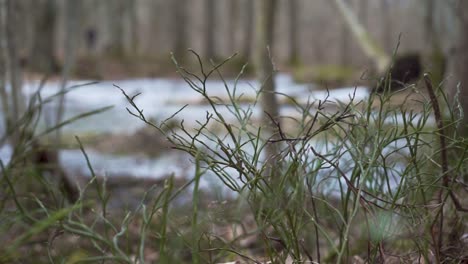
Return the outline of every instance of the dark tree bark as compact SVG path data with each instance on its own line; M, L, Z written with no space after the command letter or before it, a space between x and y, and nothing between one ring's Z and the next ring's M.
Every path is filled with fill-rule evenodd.
M106 17L107 27L109 38L106 47L106 53L110 55L119 57L124 55L125 51L124 38L124 27L123 18L125 11L125 0L113 0L111 1L106 1L107 8Z
M446 60L444 54L443 54L435 24L435 0L424 0L424 35L425 39L424 54L424 64L427 71L431 73L432 80L435 84L439 84L443 81L444 73L446 66Z
M252 25L254 21L254 17L255 1L250 0L246 0L245 5L244 3L245 11L244 32L243 46L242 51L242 55L248 60L252 59L251 58L252 43L253 37L253 29Z
M1 1L0 4L0 68L0 96L3 116L2 131L0 131L6 135L12 122L12 118L10 110L10 104L9 95L7 91L8 79L9 56L8 51L8 39L7 35L8 13L8 1ZM3 139L0 143L0 148L4 144L6 139Z
M350 50L350 46L351 44L349 40L350 40L349 27L345 24L347 23L343 23L342 27L341 40L340 54L341 56L341 64L344 65L349 65L350 63L350 58L349 54ZM343 0L348 4L350 4L350 0Z
M18 51L18 46L19 40L15 31L15 25L19 24L21 20L19 1L6 0L2 1L1 14L1 45L4 80L4 85L1 90L2 94L2 102L5 119L5 128L7 133L11 133L17 122L25 110L25 99L22 90L22 68ZM9 141L15 146L18 142L19 133L13 133L13 134ZM5 85L9 84L11 88L11 92L7 93Z
M28 64L33 71L45 73L54 73L59 71L59 64L58 64L54 53L56 49L55 42L55 27L57 16L57 7L54 0L37 0L34 4L34 25L35 29L34 44L31 57Z
M205 15L204 13L205 20L204 31L205 35L204 40L205 40L204 53L206 58L209 59L214 59L216 55L215 46L216 48L215 28L215 24L216 18L215 20L216 10L216 0L205 0Z
M455 21L455 26L458 34L453 34L452 46L449 50L447 65L446 78L447 80L445 84L448 90L449 96L452 100L453 104L460 104L463 113L461 113L462 119L458 127L459 134L468 138L468 13L465 11L468 10L468 1L458 1L451 6L454 13ZM454 98L458 93L458 100L454 102Z
M178 61L183 61L186 56L187 42L187 37L188 33L187 28L187 9L186 11L187 5L186 0L173 0L173 5L172 7L174 15L173 25L175 26L174 35L173 52Z
M436 34L434 27L434 0L424 0L425 11L424 18L424 24L425 36L426 44L429 45L429 49L432 50L435 43L437 39L436 36L435 38Z
M228 45L228 49L230 53L232 53L236 52L237 44L237 28L239 25L239 1L237 0L235 1L229 1L229 5L228 5L230 17L228 27L229 32L228 33L228 39L229 37Z
M299 45L298 36L300 22L299 24L300 17L299 19L299 13L298 0L289 0L289 42L290 40L289 47L289 60L290 64L294 65L298 63L299 61Z
M79 20L81 8L80 1L65 1L65 13L66 17L65 26L64 49L64 60L62 70L61 90L64 91L68 80L69 79L74 67L76 59L76 54L78 38L79 24ZM64 111L65 99L65 93L62 93L59 100L56 116L56 121L57 126L62 120ZM57 130L57 142L61 141L60 140L60 129Z
M135 54L139 51L137 50L138 46L138 27L139 25L138 20L137 7L138 1L136 0L129 0L131 1L127 1L127 5L129 20L129 26L130 34L129 32L130 42L130 53Z
M64 56L64 62L62 71L61 90L65 92L66 85L74 66L75 65L79 26L79 20L81 9L80 1L65 1L65 9L66 19L65 23ZM56 134L56 141L55 150L43 149L36 153L35 162L41 174L48 173L54 177L58 178L64 194L67 198L69 202L73 203L77 201L79 197L79 190L68 178L64 171L60 166L60 160L59 151L61 139L61 129L57 129ZM59 100L56 116L56 123L57 125L62 122L64 110L65 110L65 93L62 93Z
M392 28L391 6L388 0L381 0L382 24L382 37L383 45L385 52L390 53L391 53L394 48L396 47L397 43L397 39L393 39Z
M256 26L257 30L256 47L256 64L257 78L262 85L261 88L261 95L260 99L263 112L262 123L265 128L267 138L275 138L275 125L279 120L278 104L275 92L275 84L274 80L275 74L272 59L272 54L274 41L275 13L277 1L275 0L258 0L257 3ZM272 168L277 164L277 156L278 152L276 143L267 143L266 148L266 175L271 175L275 172Z

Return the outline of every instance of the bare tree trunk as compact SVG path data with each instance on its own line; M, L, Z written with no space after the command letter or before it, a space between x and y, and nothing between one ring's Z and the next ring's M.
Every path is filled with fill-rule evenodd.
M258 0L256 20L257 35L256 52L256 64L257 78L262 85L261 96L261 104L263 111L262 122L265 128L268 138L274 138L275 125L274 122L278 122L278 105L275 93L275 85L274 78L275 74L273 65L272 56L274 38L273 30L274 32L275 12L277 1L275 0ZM275 143L267 143L266 148L266 175L272 175L274 172L273 167L277 163L276 158L278 151Z
M254 17L255 1L250 0L246 0L244 4L245 12L244 33L245 35L243 40L243 44L242 55L248 60L252 59L251 58L252 43L253 35L253 29L252 25L254 21Z
M382 36L383 46L386 53L391 53L394 48L396 47L397 41L396 39L393 39L392 28L391 8L390 4L387 0L381 0L382 24Z
M438 49L439 53L441 48L440 41L440 37L436 29L436 18L435 20L436 14L436 0L424 0L424 22L425 52L431 53Z
M186 0L174 0L172 7L174 11L174 19L173 23L175 27L174 38L174 45L173 43L174 50L174 54L179 61L183 61L186 55L187 41L187 37L188 33L187 28L187 9L186 11L187 5Z
M4 24L5 42L6 46L3 54L5 63L6 75L10 85L11 96L7 97L11 99L11 105L7 121L8 125L6 128L11 132L11 128L19 119L24 112L25 106L25 100L22 91L22 72L17 49L18 45L15 33L15 27L20 21L17 1L7 0L3 3L6 8ZM17 141L18 135L14 135L11 142L16 145Z
M436 30L435 23L435 0L423 0L425 9L424 16L424 35L425 39L424 54L425 59L426 71L431 73L432 80L435 84L439 84L443 81L444 73L446 65L446 59L443 53L440 43L438 34Z
M110 25L114 30L112 35L113 41L116 44L110 43L113 48L115 55L120 56L126 56L131 55L136 53L137 39L137 22L138 18L136 13L137 9L136 5L138 4L138 0L115 0L107 2L111 2L115 5L114 10L115 21L111 18L109 21L115 25Z
M447 81L445 84L448 89L449 97L453 100L459 91L457 102L452 102L456 104L459 103L462 109L460 114L462 119L458 129L461 136L468 137L468 15L465 10L468 10L468 1L457 1L457 3L452 6L456 21L455 21L458 34L454 34L453 45L449 52L446 75L447 75Z
M124 36L124 27L123 23L124 21L123 17L125 12L125 5L124 0L114 0L110 1L105 1L107 8L106 16L107 28L109 34L109 38L106 47L106 53L115 56L119 57L125 54L123 34Z
M215 50L216 45L215 42L216 41L215 36L215 15L216 15L215 11L216 5L215 7L216 0L205 0L205 15L204 13L205 21L204 29L205 35L205 54L206 58L210 59L214 59L215 55L216 55Z
M62 122L65 106L65 92L66 85L71 73L76 60L77 38L76 38L79 27L79 19L81 11L80 1L65 1L65 9L66 25L64 43L64 51L65 55L62 71L61 89L62 93L60 96L56 116L56 123L57 125ZM50 173L59 180L60 184L64 187L64 193L69 201L73 203L78 199L79 193L78 187L69 180L60 164L60 157L61 129L57 129L56 134L56 144L55 149L45 150L37 154L45 158L46 164L40 164L41 159L37 163L37 165L47 165L52 166Z
M130 42L129 40L130 48L130 52L131 54L135 54L137 53L138 41L138 20L137 7L139 3L137 0L129 0L131 1L127 1L127 5L129 20L129 31Z
M64 61L62 70L61 91L64 92L68 80L75 64L76 56L76 52L78 39L76 38L79 27L79 19L81 11L80 1L65 1L65 15L66 19L65 24L64 51ZM58 107L56 115L56 124L62 122L64 110L65 100L65 94L62 94L59 99ZM57 142L61 141L60 140L60 128L57 132Z
M433 50L434 46L439 46L435 43L437 42L436 33L434 27L434 0L424 0L425 5L424 24L425 35L426 45L428 45L428 48L431 52Z
M229 1L229 5L228 5L230 16L229 22L229 26L228 39L229 37L228 45L228 49L230 53L232 53L236 52L237 44L237 28L239 24L239 1L237 0L235 1Z
M57 16L57 9L55 0L38 0L34 2L35 7L34 14L35 27L34 46L30 61L29 62L30 68L35 71L46 73L56 73L59 69L59 65L56 60L55 55L55 24Z
M290 40L289 49L289 60L290 64L294 65L298 63L299 61L299 55L298 57L299 49L299 43L298 39L299 25L300 25L299 21L299 17L298 0L289 0L289 42Z
M344 65L349 65L350 63L350 58L349 54L350 50L350 44L351 44L349 40L349 29L347 25L343 22L342 26L341 41L341 47L340 51L341 59L341 64ZM342 0L344 1L348 4L349 4L349 0Z
M7 0L0 0L0 96L2 108L3 121L2 125L6 136L11 120L11 114L9 108L10 103L8 99L7 86L7 81L8 71L7 64L9 60L7 56L8 52L6 51L8 46L6 29L7 25ZM6 138L0 137L0 147L2 147Z

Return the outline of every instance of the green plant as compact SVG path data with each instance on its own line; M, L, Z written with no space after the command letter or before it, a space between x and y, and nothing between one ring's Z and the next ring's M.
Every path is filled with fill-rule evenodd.
M276 263L283 263L288 257L297 262L309 261L348 262L356 255L371 262L391 259L406 261L423 258L427 261L458 260L465 258L462 253L466 245L447 239L448 232L443 231L452 219L466 219L461 201L455 195L456 181L449 175L448 151L454 146L462 147L461 155L452 161L451 176L463 173L466 149L464 141L444 132L437 97L427 76L425 80L430 100L411 103L409 95L396 107L388 102L400 92L372 94L366 101L355 102L351 94L349 103L336 103L330 110L328 97L322 101L313 101L306 105L295 104L298 113L296 117L290 117L299 129L291 130L276 123L277 139L263 138L262 128L253 119L253 108L257 103L243 109L237 100L242 96L236 93L236 84L232 87L225 86L230 101L226 104L220 104L206 92L206 81L215 73L222 79L218 69L231 58L219 64L204 65L196 53L192 51L200 63L200 74L194 74L174 61L179 73L191 88L205 98L211 109L196 128L185 128L183 121L178 128L172 128L167 135L176 148L189 154L208 171L217 176L221 183L236 194L236 202L247 205L238 213L255 218L254 232L262 255L245 255L246 249L228 241L221 247L200 249L205 252L232 253L250 261L265 258ZM268 143L280 146L280 161L275 169L279 176L266 175L262 151ZM133 102L134 98L126 95L136 112L130 112L148 124L141 110ZM406 104L420 104L422 112L418 113L407 109ZM451 243L458 243L455 256L447 252L454 247ZM213 122L224 129L212 133ZM227 108L230 115L222 115L219 108ZM431 109L434 109L436 126L431 123L432 117ZM149 123L162 132L163 122L159 126ZM452 116L449 127L458 121Z
M167 137L175 148L190 155L194 164L193 178L179 185L174 177L170 177L161 185L149 186L138 207L117 212L108 207L110 187L95 174L81 141L76 138L93 176L81 191L79 200L73 205L52 206L45 198L38 198L34 193L23 197L11 176L19 166L15 161L2 168L2 190L9 195L2 196L0 228L18 234L10 247L0 252L1 261L26 261L21 254L31 244L42 244L36 241L46 241L47 262L157 263L215 263L238 260L254 263L285 263L288 259L298 263L399 262L461 262L465 260L468 244L460 239L466 231L466 201L460 194L467 191L462 177L466 172L466 142L449 129L457 124L459 118L450 114L445 117L439 105L447 102L440 89L434 89L427 75L424 79L428 93L410 86L405 89L426 95L426 101L411 101L411 92L397 105L389 102L403 91L391 92L389 88L382 94L372 94L365 101L356 101L351 94L348 102L333 102L327 98L300 104L293 98L281 93L296 109L296 115L284 117L274 124L275 137L266 137L255 116L256 100L246 108L237 89L244 67L231 88L224 82L228 102L221 102L207 92L207 80L213 75L224 81L218 69L232 59L206 66L196 52L191 51L200 66L196 75L173 59L179 73L189 86L203 97L211 108L195 127L187 127L182 119L176 126L172 121L183 108L159 124L147 119L135 101L136 95L129 95L121 90L130 105L129 112ZM264 149L268 144L276 144L280 150L273 174L267 174ZM202 189L202 182L217 177L219 191ZM79 237L79 250L70 248L72 237ZM409 104L418 104L421 112L410 110ZM448 105L447 112L454 113Z

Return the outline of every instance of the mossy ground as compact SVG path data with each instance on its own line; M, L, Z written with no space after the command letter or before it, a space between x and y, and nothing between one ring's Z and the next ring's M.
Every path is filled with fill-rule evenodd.
M331 88L346 84L351 82L356 79L356 70L353 68L344 66L336 65L320 65L318 66L297 66L293 68L293 77L296 82L303 83L312 83L321 85L326 86Z

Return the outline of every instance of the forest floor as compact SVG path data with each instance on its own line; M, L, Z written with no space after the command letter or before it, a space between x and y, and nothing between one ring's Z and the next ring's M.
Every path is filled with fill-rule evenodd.
M138 56L134 57L83 57L79 58L74 70L74 78L83 79L116 80L135 78L177 77L179 77L176 66L169 55L163 58ZM224 78L233 77L238 75L242 67L247 61L241 58L233 58L219 70ZM191 58L178 63L191 70L196 71L199 63ZM247 66L244 76L251 77L253 72L251 66ZM215 63L221 63L222 59L214 59ZM210 65L210 61L205 61L204 65ZM213 78L217 78L218 74L213 74Z
M107 210L109 216L106 220L110 221L114 226L119 226L127 210L135 212L125 243L129 252L136 252L140 241L142 217L140 215L142 202L150 206L172 176L168 175L159 179L140 178L127 175L121 175L105 178L100 174L94 183L88 184L90 177L83 175L76 175L75 180L79 183L81 190L86 189L84 195L86 202L91 202L90 210L85 210L82 221L95 225L94 231L99 234L106 234L108 227L101 216L103 210ZM206 231L214 234L225 240L232 240L234 235L241 231L243 238L237 241L239 247L245 254L259 259L263 256L261 235L254 232L257 228L253 216L246 208L236 210L238 223L230 222L233 201L227 200L217 200L215 191L211 192L203 191L200 198L200 218L207 219L220 219L224 221L202 223L209 227ZM100 152L122 154L122 155L141 154L149 156L157 156L164 155L172 151L171 146L163 136L156 133L152 128L146 127L130 135L120 134L97 135L92 138L84 139L92 144L85 144ZM177 77L174 64L163 65L149 60L144 63L138 62L124 63L112 60L101 61L99 66L91 60L79 65L76 70L80 71L99 72L100 76L86 76L86 72L80 73L78 78L91 79L107 79L114 80L130 78L167 77ZM41 261L50 244L50 254L53 259L67 254L69 263L87 256L92 256L99 253L89 240L81 239L77 236L69 233L59 234L57 228L57 235L53 231L39 235L35 238L46 243L37 244L33 247L24 246L25 255L37 256ZM169 230L186 230L190 230L191 218L190 211L192 207L192 197L190 180L174 176L174 192L180 188L186 188L184 194L179 196L171 209ZM416 92L411 88L392 97L392 101L386 102L399 108L403 102L407 102L404 107L420 112L419 108L422 104L416 102L427 101L424 88ZM156 262L159 258L159 251L152 244L147 244L144 249L143 258L148 262ZM99 188L105 185L106 193L106 205L100 204ZM188 231L176 235L182 235L186 241L193 235ZM190 260L189 248L185 248L182 254L188 254L180 258ZM365 263L357 255L352 258L355 263ZM22 230L9 230L12 238ZM153 225L158 228L159 218L151 220ZM373 105L378 106L380 100L375 100ZM103 71L96 71L91 68L96 67ZM360 232L357 228L352 232ZM111 231L109 237L115 233ZM175 232L169 235L176 236ZM396 261L387 263L399 263Z

